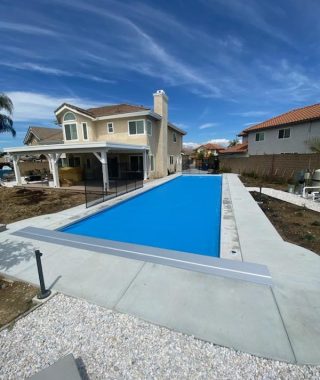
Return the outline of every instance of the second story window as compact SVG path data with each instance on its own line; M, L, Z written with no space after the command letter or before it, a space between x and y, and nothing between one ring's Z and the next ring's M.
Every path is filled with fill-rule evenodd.
M64 124L65 136L66 140L78 140L77 127L77 125L75 124Z
M263 141L264 139L264 132L259 132L257 133L256 133L255 137L255 141Z
M280 129L278 133L278 137L279 139L290 138L290 128L285 128L287 129Z
M129 135L143 135L144 133L144 120L138 120L134 121L129 121Z
M177 137L176 132L173 132L173 142L176 143L177 141Z
M114 133L114 129L113 124L112 122L108 123L107 124L107 128L108 134L110 134Z
M68 113L65 113L63 120L66 121L75 121L76 119L75 115L71 112L66 112Z
M83 122L82 124L83 134L83 138L84 140L88 140L88 134L87 123Z
M147 134L150 136L152 136L152 122L149 120L148 119L146 123L147 127Z

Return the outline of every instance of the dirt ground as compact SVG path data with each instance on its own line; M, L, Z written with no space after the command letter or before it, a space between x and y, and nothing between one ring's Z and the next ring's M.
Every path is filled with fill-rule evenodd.
M9 323L14 319L28 310L33 306L32 298L35 297L38 292L37 288L29 284L22 282L14 281L14 282L4 279L0 275L0 328L5 325Z
M69 191L65 191L45 189L32 189L20 188L22 189L0 187L0 224L8 224L20 220L41 215L60 211L85 203L85 198L84 194Z
M239 177L240 179L246 187L260 187L260 186L268 188L272 188L280 190L287 190L288 185L287 185L286 181L282 181L281 179L274 177L268 176L270 177L258 177L252 176L240 175Z
M262 194L262 203L260 206L266 215L275 227L284 240L306 248L320 255L320 213L291 204ZM260 196L256 191L250 194L258 201Z

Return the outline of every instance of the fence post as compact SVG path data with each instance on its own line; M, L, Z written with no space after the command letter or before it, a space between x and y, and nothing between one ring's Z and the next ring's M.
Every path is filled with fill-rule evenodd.
M42 299L46 298L51 295L51 290L45 288L45 284L43 274L41 259L42 254L39 250L35 250L35 254L36 258L38 273L40 285L40 292L37 296L38 299Z

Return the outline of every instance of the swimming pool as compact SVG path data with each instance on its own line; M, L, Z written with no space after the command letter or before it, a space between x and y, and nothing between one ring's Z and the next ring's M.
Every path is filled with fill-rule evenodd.
M177 178L112 207L59 230L71 234L155 247L215 257L219 257L220 245L221 199L222 176L203 176L193 175L187 176L183 175Z

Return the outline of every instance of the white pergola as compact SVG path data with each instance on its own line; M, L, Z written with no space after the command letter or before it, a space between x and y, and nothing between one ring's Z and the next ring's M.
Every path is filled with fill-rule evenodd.
M18 185L21 185L22 181L19 166L19 160L22 155L42 154L47 157L49 164L50 171L53 176L53 181L54 187L60 187L58 167L58 161L62 154L73 153L92 153L101 162L104 185L108 191L109 187L108 164L107 158L108 152L117 153L142 153L143 157L143 164L144 180L148 179L148 170L147 157L149 149L149 146L140 145L122 144L102 142L95 142L91 143L56 144L48 145L39 145L19 147L7 148L4 149L5 152L10 154L13 160L13 163L16 180Z

